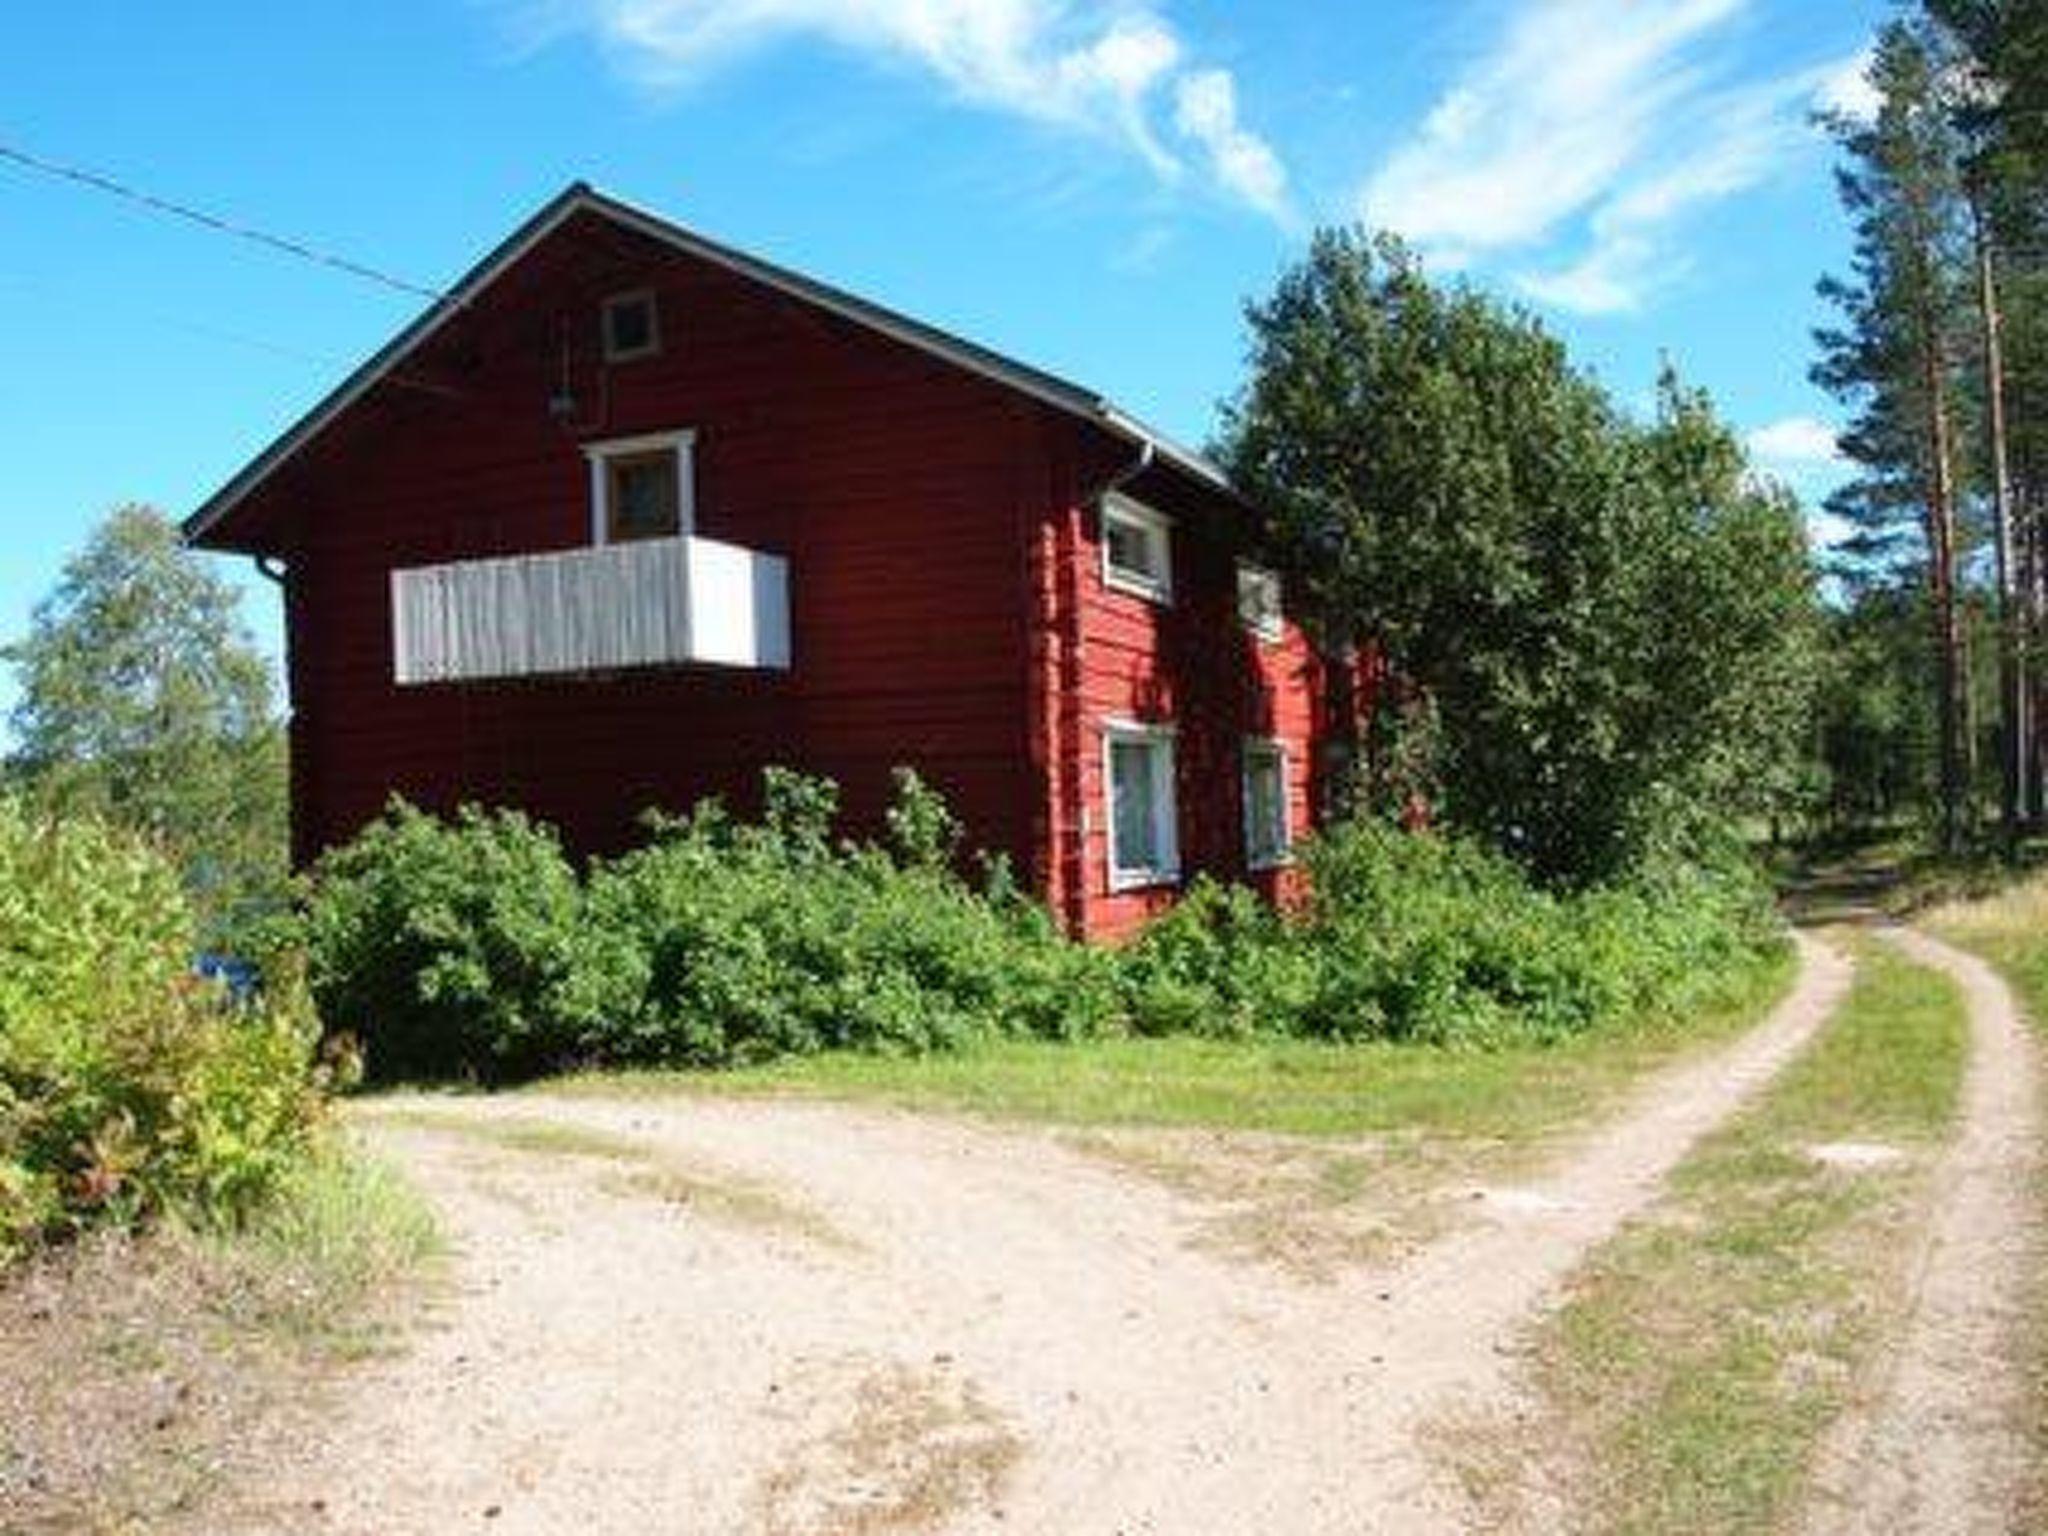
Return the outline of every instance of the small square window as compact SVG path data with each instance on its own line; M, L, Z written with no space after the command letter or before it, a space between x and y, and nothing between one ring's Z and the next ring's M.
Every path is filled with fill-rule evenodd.
M1243 750L1243 807L1247 865L1254 870L1273 868L1288 861L1291 844L1287 810L1286 753L1277 741L1246 740Z
M605 301L602 310L602 333L604 358L609 362L622 362L653 355L660 351L658 313L654 294L649 290L613 296Z
M1171 522L1161 513L1127 497L1113 495L1105 498L1101 510L1101 536L1104 585L1161 603L1172 602Z
M593 543L614 543L676 537L694 531L694 432L682 431L651 436L586 444L584 451L589 462Z
M680 505L676 457L673 451L613 456L606 460L608 543L673 536L680 532Z
M1170 883L1178 878L1177 822L1173 738L1168 728L1136 725L1113 725L1105 729L1105 796L1108 802L1109 870L1111 889L1120 890Z
M1284 616L1281 581L1277 574L1269 569L1247 562L1240 562L1236 569L1238 610L1241 622L1258 637L1269 642L1279 642L1284 636Z

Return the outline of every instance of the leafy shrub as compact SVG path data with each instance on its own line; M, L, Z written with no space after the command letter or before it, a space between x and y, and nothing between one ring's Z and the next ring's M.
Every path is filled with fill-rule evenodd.
M379 1077L475 1075L495 1080L535 1072L573 1057L612 1002L601 935L588 933L582 921L582 891L554 833L517 813L464 808L451 824L398 801L349 844L326 855L317 868L303 926L312 994L327 1028L360 1041L370 1070Z
M231 1007L221 990L190 975L195 925L176 871L162 854L90 820L38 820L13 801L0 800L0 1257L30 1238L96 1219L134 1220L174 1206L227 1217L244 1212L277 1187L303 1155L319 1114L320 1092L311 1061L312 1019L287 975L254 1004Z
M573 1064L725 1064L828 1049L918 1053L990 1034L1065 1036L1095 1029L1116 1007L1109 957L1064 941L1044 912L1014 896L1000 867L981 891L953 872L959 827L938 797L906 771L888 820L895 849L834 843L838 790L828 781L771 768L760 825L740 824L712 801L687 818L652 817L649 845L595 867L581 885L552 833L514 813L466 809L450 824L400 804L317 868L303 926L314 995L328 1028L358 1038L377 1077L518 1077Z
M717 1065L834 1048L906 1053L950 1047L986 1035L1070 1036L1094 1029L1113 1006L1107 957L1064 942L1045 914L1022 902L978 892L951 871L958 825L915 774L899 773L897 801L888 818L897 852L864 845L832 845L829 826L837 799L823 781L771 771L763 825L737 824L714 802L687 820L661 822L653 844L593 871L588 898L589 922L618 939L631 967L626 1004L596 1052L606 1060Z
M1310 950L1293 940L1289 921L1255 893L1202 876L1193 881L1182 900L1152 923L1120 957L1120 975L1128 1021L1135 1032L1148 1035L1239 1036L1276 1029L1300 1012L1314 983Z
M1559 895L1536 888L1512 862L1466 839L1408 833L1365 819L1331 829L1303 849L1311 895L1301 915L1283 919L1248 892L1197 882L1181 905L1150 927L1124 960L1127 999L1134 1027L1147 1032L1239 1032L1256 1029L1338 1040L1383 1038L1465 1046L1555 1040L1636 1011L1674 1004L1760 955L1775 933L1756 878L1738 867L1663 866L1628 883Z
M1178 905L1121 952L1069 942L995 861L977 885L960 874L960 823L917 775L900 769L884 845L836 841L837 789L828 781L770 769L761 821L744 824L710 801L687 818L651 817L651 842L576 879L553 834L514 814L467 810L447 824L400 806L319 868L305 925L314 990L329 1027L359 1035L379 1076L518 1076L571 1064L724 1065L827 1050L911 1053L953 1048L981 1036L1069 1038L1120 1027L1147 1034L1287 1034L1337 1040L1382 1038L1466 1045L1557 1039L1638 1010L1672 1003L1757 956L1773 933L1754 878L1738 866L1661 865L1626 884L1561 895L1535 888L1512 862L1473 843L1361 821L1332 829L1303 850L1311 896L1300 914L1282 915L1250 891L1199 878Z

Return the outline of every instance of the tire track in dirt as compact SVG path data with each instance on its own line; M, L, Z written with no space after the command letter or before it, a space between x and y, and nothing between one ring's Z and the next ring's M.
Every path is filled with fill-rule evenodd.
M2006 985L1986 963L1913 930L1890 930L1885 935L1917 963L1942 971L1963 988L1971 1025L1971 1057L1963 1088L1960 1131L1933 1170L1923 1243L1914 1258L1905 1334L1882 1351L1882 1367L1824 1441L1807 1528L1827 1535L2006 1532L2018 1529L2015 1505L2032 1459L2023 1342L2029 1282L2042 1250L2037 1204L2043 1126L2038 1050Z

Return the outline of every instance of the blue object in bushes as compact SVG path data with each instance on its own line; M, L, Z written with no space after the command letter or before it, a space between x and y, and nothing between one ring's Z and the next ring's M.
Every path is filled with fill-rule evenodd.
M195 974L202 978L222 982L232 1000L239 1003L250 1000L260 988L260 973L253 963L233 956L204 951L196 957L193 966Z

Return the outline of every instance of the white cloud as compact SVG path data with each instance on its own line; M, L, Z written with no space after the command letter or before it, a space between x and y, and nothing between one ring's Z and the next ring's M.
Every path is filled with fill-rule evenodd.
M1662 260L1655 244L1639 236L1624 235L1602 241L1570 264L1545 271L1525 271L1516 276L1516 285L1531 297L1558 308L1589 315L1613 315L1637 312L1648 289L1668 281L1679 269L1677 262Z
M1686 87L1681 58L1687 45L1743 7L1749 0L1536 0L1525 5L1496 48L1437 102L1415 139L1384 163L1362 193L1366 221L1394 229L1425 246L1445 243L1480 252L1533 242L1607 193L1641 154L1663 112Z
M961 102L1122 142L1166 181L1184 178L1191 155L1221 191L1278 219L1285 208L1285 172L1272 146L1245 127L1239 117L1235 80L1223 69L1189 67L1185 43L1150 0L1089 4L1076 0L552 0L549 29L590 31L621 68L657 88L685 87L756 52L794 41L823 41L889 65L930 76ZM1156 123L1157 103L1168 96L1174 104L1171 142Z
M1586 249L1561 273L1526 271L1517 275L1518 286L1537 299L1581 314L1610 314L1637 311L1650 295L1677 279L1691 264L1665 237L1670 226L1697 207L1737 195L1767 179L1788 160L1806 131L1803 110L1812 93L1811 77L1795 76L1754 87L1700 96L1690 107L1696 135L1681 155L1651 158L1616 185L1585 222Z
M1837 114L1855 121L1868 122L1876 117L1880 102L1879 94L1869 75L1874 59L1874 50L1866 49L1821 72L1813 97L1815 106L1821 111Z
M1413 138L1381 165L1360 194L1362 216L1415 240L1435 262L1446 249L1465 261L1512 260L1516 285L1541 302L1582 314L1631 312L1688 268L1673 227L1700 207L1735 196L1779 174L1814 137L1806 117L1845 67L1839 63L1730 88L1722 82L1721 37L1754 0L1524 0L1496 45L1445 92Z
M1809 472L1834 466L1841 462L1836 428L1814 417L1792 416L1760 427L1747 434L1745 442L1751 454L1768 468L1792 472Z
M1276 153L1263 139L1245 129L1239 118L1235 84L1230 74L1214 68L1183 75L1176 88L1175 124L1182 134L1205 150L1216 181L1254 207L1281 221L1287 217L1286 173Z

